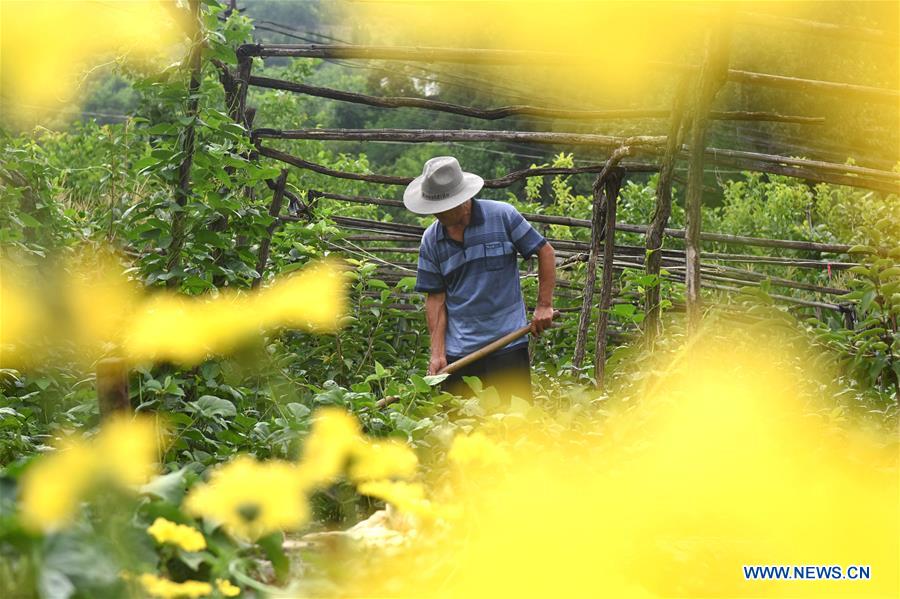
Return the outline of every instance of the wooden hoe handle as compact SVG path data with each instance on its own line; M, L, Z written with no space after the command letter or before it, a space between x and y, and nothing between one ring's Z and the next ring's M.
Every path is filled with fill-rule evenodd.
M531 323L502 337L446 366L437 373L440 374L450 374L500 349L510 343L521 338L530 332L531 328ZM553 312L554 319L560 314L557 310Z

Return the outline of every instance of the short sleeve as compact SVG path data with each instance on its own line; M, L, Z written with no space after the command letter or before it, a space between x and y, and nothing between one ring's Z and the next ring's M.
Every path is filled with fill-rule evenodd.
M509 206L509 210L505 213L506 229L509 236L517 251L525 258L529 258L537 252L547 241L513 206Z
M427 242L424 235L419 250L415 289L417 292L441 292L445 290L445 282L439 266L433 257L430 246Z

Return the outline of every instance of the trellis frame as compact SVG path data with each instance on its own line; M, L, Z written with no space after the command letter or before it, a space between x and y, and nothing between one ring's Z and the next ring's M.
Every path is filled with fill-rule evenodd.
M699 129L706 119L761 120L807 124L822 123L822 117L758 112L725 112L708 110L715 92L712 81L729 81L833 94L870 102L897 102L900 91L729 69L720 52L727 42L711 42L707 56L719 66L652 65L682 74L682 88L672 109L616 111L579 110L521 105L484 109L419 98L372 96L252 75L252 57L276 56L368 59L503 65L581 60L576 55L476 49L367 46L246 44L237 49L238 67L235 74L220 64L224 79L234 82L229 99L237 119L250 130L258 155L328 176L394 186L406 186L413 177L341 172L262 144L264 139L311 139L349 141L395 141L411 143L438 141L506 141L593 146L615 150L605 163L575 168L542 168L517 171L485 183L488 188L503 188L528 177L598 173L594 191L602 187L611 169L620 174L661 171L657 200L657 212L650 226L615 223L615 196L606 205L608 223L598 219L596 195L593 221L542 215L524 215L533 222L592 228L592 241L584 258L594 265L602 255L605 268L600 292L607 309L612 300L612 270L626 267L615 256L614 230L645 234L650 258L636 263L655 275L664 261L671 270L682 269L671 250L662 250L664 236L686 238L685 275L699 286L730 291L736 290L710 281L754 283L729 277L741 275L724 266L716 272L700 263L700 242L706 241L841 254L849 250L848 246L703 233L699 228L699 202L687 231L669 229L666 197L671 198L672 167L679 157L689 157L688 193L698 202L703 162L801 178L814 183L820 182L864 188L884 193L900 193L900 173L833 163L706 147ZM671 118L668 136L620 138L599 135L540 132L454 130L295 130L251 129L252 111L246 104L250 85L388 109L410 107L456 114L486 120L498 120L512 115L585 121L612 118ZM377 232L371 240L417 241L421 227L335 216L341 226ZM284 188L285 170L277 183L271 213L281 223L311 216L307 205ZM688 117L695 131L693 148L681 143L686 88L700 69L692 112ZM343 195L310 190L308 200L311 204L319 197L394 207L401 204L393 200ZM776 295L777 299L802 306L846 312L853 308L846 304L812 301ZM650 347L657 331L658 291L648 293L644 303L652 321L646 332ZM769 263L796 265L804 269L824 264L841 269L853 263L770 258ZM282 195L306 213L306 217L279 215ZM699 315L699 293L688 293L687 311L691 321ZM661 164L643 162L619 163L626 153L661 159ZM801 289L838 296L842 290L795 282ZM605 347L606 312L602 306L596 345ZM592 303L588 298L581 308L580 332L588 321ZM604 351L594 354L598 382L602 384ZM609 231L602 251L598 248L601 224ZM267 257L261 247L258 271L262 279ZM846 33L851 35L877 37L871 30ZM804 21L801 26L817 31L816 26ZM821 31L840 36L828 26ZM562 253L577 256L572 247ZM727 261L728 254L712 254ZM704 77L710 70L720 73ZM790 283L785 278L775 284Z

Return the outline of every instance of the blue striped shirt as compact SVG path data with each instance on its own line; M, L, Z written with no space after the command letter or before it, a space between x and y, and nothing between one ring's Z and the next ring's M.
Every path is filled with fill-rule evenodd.
M452 239L439 221L433 222L424 232L419 251L416 290L422 292L446 292L447 326L445 343L447 355L459 357L479 349L488 343L527 324L524 301L520 286L517 253L526 258L531 257L546 243L546 239L531 226L513 206L503 202L473 199L470 221L465 230L462 244ZM527 344L528 340L526 336L499 351L506 351Z

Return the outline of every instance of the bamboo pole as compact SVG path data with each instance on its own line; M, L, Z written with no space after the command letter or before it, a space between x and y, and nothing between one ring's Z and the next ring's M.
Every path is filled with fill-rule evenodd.
M613 171L604 183L607 198L606 202L605 231L601 293L599 305L599 316L597 326L594 369L597 388L602 389L605 383L606 363L606 352L608 341L609 310L612 302L613 288L613 267L617 196L621 185L622 173Z
M251 76L250 85L270 89L275 89L374 107L391 109L405 107L419 108L471 117L491 121L518 115L545 118L571 120L599 120L657 118L667 118L672 113L665 109L578 110L524 105L514 105L485 109L416 97L381 97L259 76ZM715 120L761 121L803 124L823 124L826 118L783 114L757 111L713 111L710 117Z

